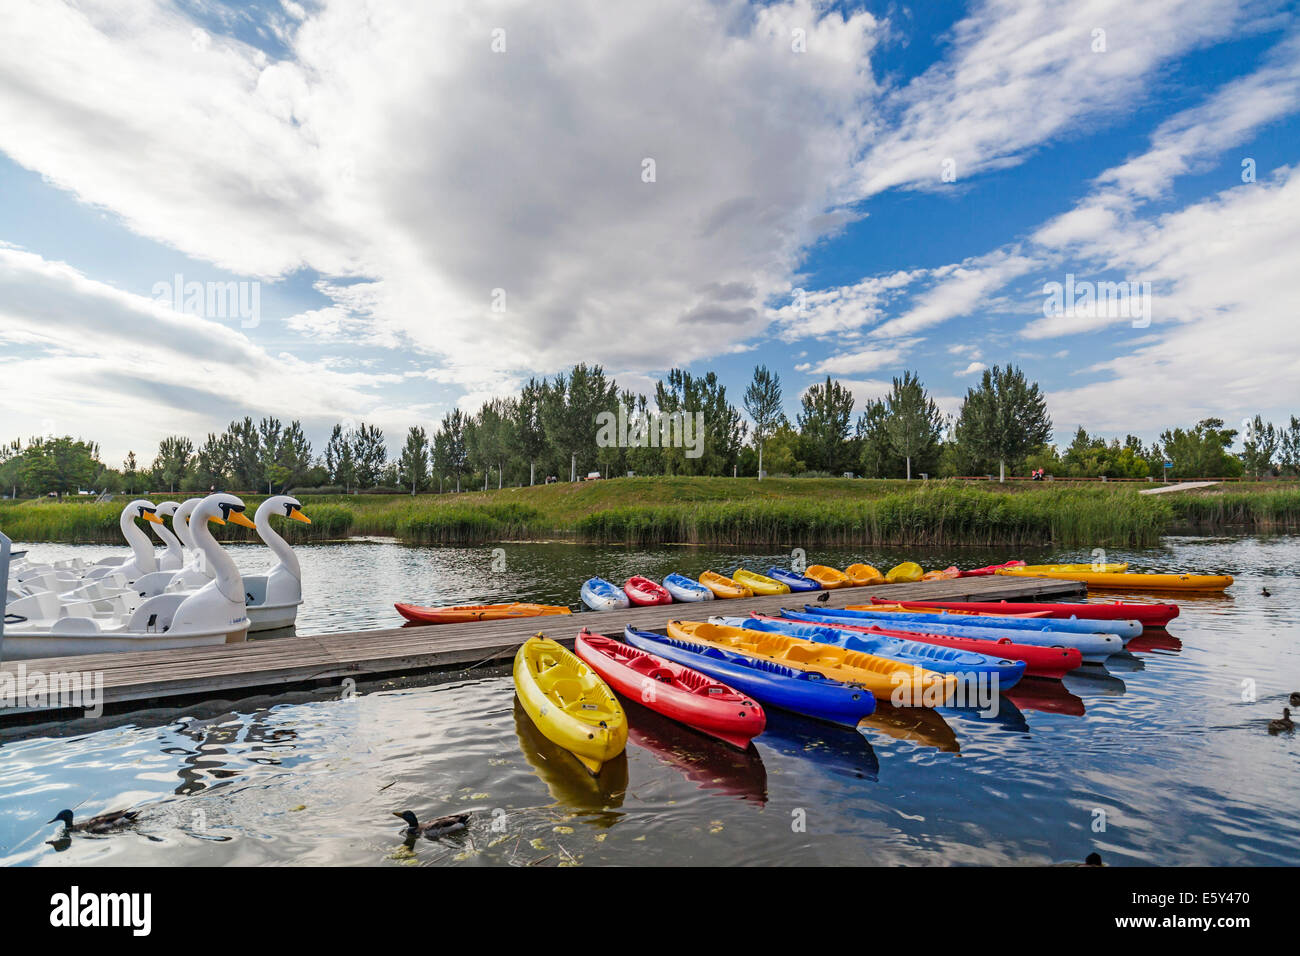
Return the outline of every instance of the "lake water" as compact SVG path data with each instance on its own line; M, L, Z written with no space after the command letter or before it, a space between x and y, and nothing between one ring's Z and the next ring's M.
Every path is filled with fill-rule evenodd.
M347 700L302 694L141 713L0 737L0 864L155 865L298 863L380 865L473 864L978 864L1063 862L1097 851L1111 864L1290 864L1297 861L1300 752L1292 736L1269 737L1264 727L1299 686L1300 537L1167 538L1159 548L1108 553L1140 570L1228 571L1238 579L1227 595L1190 598L1167 632L1148 632L1106 665L1060 682L1024 680L989 719L964 711L880 713L850 732L770 711L769 730L743 755L631 704L628 752L593 779L540 736L516 707L507 668L477 668L431 683L369 686ZM790 553L722 552L685 548L645 551L555 543L476 548L415 548L377 541L300 547L307 597L298 622L302 633L395 626L394 600L439 604L525 599L568 604L591 573L611 578L789 563ZM913 557L929 567L985 564L1017 556L1032 560L1091 560L1089 552L809 549L808 563L889 565ZM142 809L135 831L50 846L60 828L44 824L61 808L77 806L78 817L128 805ZM405 847L392 811L410 808L423 818L466 810L476 812L468 832ZM31 545L33 557L105 554L104 547ZM265 550L244 545L230 549L246 572L262 566Z

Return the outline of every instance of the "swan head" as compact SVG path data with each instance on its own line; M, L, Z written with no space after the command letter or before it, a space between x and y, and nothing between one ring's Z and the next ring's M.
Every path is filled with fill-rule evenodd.
M176 511L180 506L178 502L168 500L157 504L155 511L157 515L170 517L175 515Z
M142 499L136 499L128 504L123 511L123 522L133 522L137 517L152 523L163 524L162 520L156 513L157 509L152 502Z
M273 515L280 515L310 525L311 521L302 510L301 501L289 495L276 495L268 498L257 509L257 521L268 519Z
M191 514L191 529L194 517L200 517L202 521L223 524L231 523L255 529L255 523L244 514L245 506L242 500L236 496L225 493L216 493L206 497L196 506Z

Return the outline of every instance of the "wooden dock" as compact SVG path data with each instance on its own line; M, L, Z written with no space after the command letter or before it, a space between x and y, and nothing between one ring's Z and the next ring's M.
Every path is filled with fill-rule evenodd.
M217 698L236 699L262 693L376 680L511 659L521 643L539 631L568 644L582 627L618 634L626 624L661 632L671 619L701 619L716 614L737 615L753 611L774 613L783 607L799 607L817 595L789 595L640 608L616 612L312 635L299 635L212 647L43 659L0 664L0 683L16 679L21 664L26 674L95 673L103 675L102 701L107 713ZM832 590L827 607L868 603L873 595L896 600L1027 600L1065 598L1086 593L1083 584L1065 580L995 576ZM80 716L80 710L6 706L0 701L0 722L34 723Z

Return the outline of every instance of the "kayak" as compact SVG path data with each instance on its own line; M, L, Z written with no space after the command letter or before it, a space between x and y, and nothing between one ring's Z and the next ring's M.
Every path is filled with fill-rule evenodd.
M804 576L792 571L776 567L770 567L767 571L767 575L778 582L786 585L791 592L801 592L821 590L821 585L810 577Z
M1150 627L1163 627L1181 612L1178 605L1169 603L1153 604L1117 601L1104 603L1032 603L1000 601L996 602L957 602L898 602L898 606L918 610L933 608L956 611L968 611L980 614L1014 613L1022 610L1052 618L1077 618L1099 620L1128 619L1137 620Z
M513 673L516 693L525 711L544 736L571 753L593 774L599 773L602 764L618 756L626 747L627 733L626 716L614 693L586 663L554 641L540 635L527 640L516 654Z
M711 571L706 571L700 575L699 582L710 590L717 598L726 599L746 598L754 596L754 592L748 588L725 576Z
M997 574L1067 579L1083 582L1091 588L1118 590L1167 590L1185 592L1222 592L1233 584L1233 577L1228 575L1104 572L1080 571L1036 571L1018 568L1000 570Z
M1017 612L1010 610L1014 605L1005 605L1004 611L979 611L931 607L913 602L895 602L872 596L872 605L849 605L854 608L869 608L883 611L940 614L944 613L966 617L1006 617L1024 619L1044 618L1051 616L1045 612Z
M919 581L923 575L923 571L919 564L912 562L904 562L891 569L886 575L886 581L890 583L909 583Z
M829 566L819 565L811 565L806 568L805 575L825 589L833 589L852 585L852 580L846 573Z
M823 677L819 674L748 656L730 650L683 641L646 631L637 630L629 626L625 629L624 640L629 644L716 678L763 704L832 723L853 726L875 711L875 699L869 690Z
M887 583L885 576L875 567L861 563L849 564L845 571L853 586L869 586Z
M1121 573L1127 571L1128 563L1073 563L1075 564L1018 565L996 570L995 574L1003 571L1030 572L1081 572L1104 573Z
M885 622L862 616L860 612L826 609L806 604L803 612L782 609L781 615L786 618L814 623L878 624L894 630L993 640L1014 637L1015 642L1043 646L1075 647L1081 651L1084 662L1101 663L1108 657L1123 650L1124 642L1119 636L1111 634L1081 634L1044 630L1039 631L1019 630L1012 632L1002 629L930 620L923 623L891 620Z
M1060 619L1026 618L1011 616L983 615L973 616L944 611L892 611L873 605L849 605L843 610L859 612L865 617L875 618L882 626L893 626L894 622L907 622L909 629L912 625L927 626L934 622L946 622L983 627L994 627L1016 632L1025 630L1067 633L1094 633L1115 634L1127 641L1142 633L1143 625L1137 620L1112 619L1102 622L1089 619L1065 618Z
M663 582L663 586L669 593L675 602L695 602L715 599L713 592L703 585L681 574L674 572L666 576Z
M580 593L581 601L594 611L605 611L629 608L631 602L626 593L611 582L599 577L594 577L589 579L582 585Z
M888 698L896 692L923 706L941 706L952 697L957 679L918 666L865 653L779 634L702 622L670 621L667 626L668 635L677 639L739 652L799 669L815 671L826 677L864 687L878 697Z
M1052 647L1017 643L1007 636L997 641L918 632L901 631L872 625L837 623L835 628L882 635L969 651L993 657L1025 662L1026 666L1024 676L1060 679L1065 674L1081 666L1083 657L1077 648Z
M787 620L767 615L754 614L747 618L727 617L719 619L722 624L749 630L764 631L836 646L914 665L936 673L961 675L976 674L996 675L998 689L1005 689L1015 685L1025 673L1026 663L1003 657L916 641L902 631L896 636L870 632L864 628L845 628L839 625L825 625Z
M430 607L399 603L395 603L394 607L408 621L424 624L442 624L568 614L572 613L567 606L555 606L525 603L516 603Z
M663 586L643 576L638 575L629 578L625 584L623 590L632 604L639 606L648 606L668 604L673 603L673 598L670 592Z
M960 571L954 565L946 569L926 572L922 575L922 580L945 580L960 578Z
M575 640L575 653L618 693L638 701L648 708L743 750L747 748L752 738L762 733L767 722L760 705L725 684L683 665L601 635L592 634L584 629Z
M963 577L980 576L992 576L998 568L1024 566L1025 562L1017 560L1013 560L1002 564L987 566L982 568L959 571L959 576Z
M732 575L733 581L749 589L753 595L773 595L791 593L791 588L787 585L764 575L739 567Z

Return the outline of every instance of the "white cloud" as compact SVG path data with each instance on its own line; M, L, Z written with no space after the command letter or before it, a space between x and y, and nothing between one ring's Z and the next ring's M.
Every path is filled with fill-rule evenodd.
M993 294L1015 278L1028 272L1038 264L1036 260L1009 250L1000 250L994 253L935 271L938 281L926 292L917 297L914 304L904 314L877 327L874 334L884 337L908 336L953 318L969 315L988 305Z
M954 377L963 377L984 371L989 367L983 363L978 361L973 361L962 369L954 372Z

